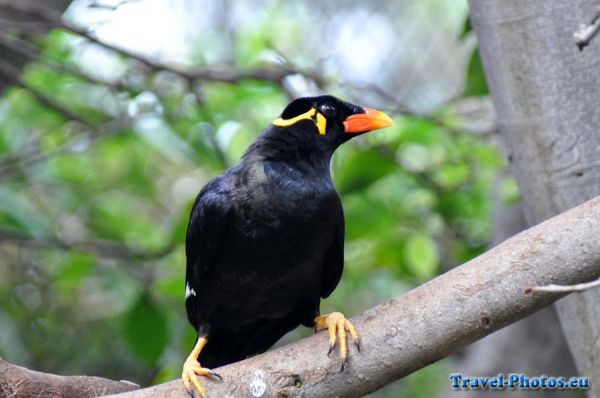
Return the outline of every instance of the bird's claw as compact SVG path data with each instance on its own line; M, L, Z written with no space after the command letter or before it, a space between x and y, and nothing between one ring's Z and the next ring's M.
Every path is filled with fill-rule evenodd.
M330 341L329 348L327 354L327 356L330 356L331 352L332 352L335 345L335 343L332 344Z
M356 330L350 321L341 313L337 312L334 312L324 316L320 316L315 319L315 330L317 331L325 329L328 329L329 337L329 348L327 355L329 356L338 341L340 346L341 370L343 371L348 357L347 332L360 353L360 342Z
M209 372L210 377L221 382L223 381L223 378L217 373L211 370L210 369L210 374Z
M188 358L184 364L182 374L183 383L187 391L193 396L194 390L203 398L206 398L206 390L196 376L205 376L222 382L222 377L217 373L210 369L201 367L198 361Z

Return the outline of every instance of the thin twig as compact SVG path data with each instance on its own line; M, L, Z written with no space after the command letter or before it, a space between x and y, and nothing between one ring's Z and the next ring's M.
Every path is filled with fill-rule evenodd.
M533 292L541 292L560 293L579 292L583 291L600 286L600 279L598 279L593 281L589 282L572 285L560 285L552 284L541 286L535 286L526 288L525 291L526 294Z
M300 71L285 67L265 67L246 70L241 70L234 68L192 68L179 65L163 63L149 59L144 56L131 51L122 47L105 42L83 28L61 19L62 15L42 3L38 3L31 0L20 0L16 2L9 0L0 0L0 5L33 15L45 21L53 23L55 27L64 29L86 39L91 42L141 63L153 71L169 71L187 79L215 81L229 83L235 83L247 79L267 81L280 85L285 77L293 74L300 73L311 78L319 78L308 71Z
M44 33L53 28L54 24L48 22L30 21L23 21L12 19L0 18L0 25L5 28L12 28L19 31L26 31L29 33Z
M91 128L91 123L82 117L72 112L72 111L24 81L20 76L18 70L8 63L0 59L0 75L3 75L16 84L30 92L40 103L66 118L68 120L73 120Z
M105 9L103 10L115 11L123 5L139 1L141 0L123 0L118 3L114 5L102 4L98 1L94 1L88 5L88 8Z
M0 228L0 241L17 243L35 247L49 247L64 250L72 250L77 249L95 253L103 257L124 260L149 260L160 259L173 251L174 245L170 244L158 250L152 251L147 250L137 247L131 247L115 241L95 239L79 240L69 240L54 236L33 236L24 232Z
M207 132L210 143L214 150L223 168L228 168L230 164L225 153L221 147L217 139L215 129L211 129ZM203 105L201 99L201 93L199 89L199 82L189 78L188 83L188 87L193 97L195 103L197 107L201 109Z
M600 30L600 7L598 7L597 10L589 24L581 24L578 30L573 34L576 44L580 51L581 51L588 45L592 39Z
M394 106L389 108L381 109L393 115L399 115L412 117L424 120L442 128L454 135L459 135L465 133L463 131L442 118L430 113L425 113L415 112L411 110L405 105L400 103L396 97L381 87L375 84L364 84L358 85L351 83L343 83L343 85L352 89L365 90L371 91ZM444 103L446 104L450 103L452 99Z
M25 166L29 166L46 160L54 156L72 151L76 147L88 140L88 144L95 140L126 131L130 123L130 119L111 121L99 126L87 126L91 129L80 133L72 140L50 151L44 152L38 147L16 154L12 154L0 159L0 178L7 176L16 172Z
M5 30L0 27L0 43L11 50L20 53L28 59L37 61L41 64L46 66L58 72L66 73L89 83L105 86L111 89L120 91L128 88L122 81L110 81L101 79L83 72L77 68L71 65L57 62L47 57L43 56L38 48L33 45L28 41L10 34Z

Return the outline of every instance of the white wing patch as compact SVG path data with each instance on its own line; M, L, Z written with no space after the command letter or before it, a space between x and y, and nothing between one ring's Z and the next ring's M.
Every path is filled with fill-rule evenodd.
M185 295L185 299L189 298L191 296L196 296L196 293L194 289L189 287L189 282L186 283Z

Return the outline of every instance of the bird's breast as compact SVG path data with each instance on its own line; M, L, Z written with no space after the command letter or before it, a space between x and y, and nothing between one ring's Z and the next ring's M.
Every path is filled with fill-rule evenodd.
M264 162L256 162L247 169L246 177L238 188L237 197L237 202L239 206L243 224L258 224L264 227L283 228L287 229L316 226L326 221L329 212L333 210L338 197L328 171L320 172L309 167L299 168L282 163ZM254 232L251 227L249 232Z

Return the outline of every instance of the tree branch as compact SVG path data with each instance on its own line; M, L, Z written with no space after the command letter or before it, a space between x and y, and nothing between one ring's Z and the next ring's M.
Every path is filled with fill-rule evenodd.
M576 44L581 52L590 42L593 38L600 30L600 7L598 7L594 15L589 24L581 24L578 30L573 34Z
M600 278L590 282L581 283L573 285L561 285L553 284L542 286L534 286L530 287L525 290L526 293L535 292L555 292L564 293L579 292L598 287L600 286Z
M119 80L115 81L104 80L95 76L85 73L76 67L67 63L61 63L53 60L43 55L40 50L30 42L17 36L11 34L0 26L0 45L1 45L21 55L29 60L34 60L47 67L57 72L69 74L81 80L92 84L104 86L116 91L124 90L128 88L124 82Z
M133 390L139 388L136 384L125 381L115 381L98 377L84 376L61 376L34 371L8 363L0 358L0 396L16 398L21 397L61 397L78 398L99 396Z
M12 66L7 62L0 59L0 76L4 76L14 82L19 86L27 90L43 105L61 115L68 120L76 121L88 127L94 126L88 121L76 114L66 107L58 103L54 99L38 90L33 87L20 78L20 73Z
M99 126L87 126L88 129L78 133L75 137L64 144L49 151L43 152L39 145L32 148L0 158L0 179L17 172L23 168L43 161L53 156L71 151L80 143L90 142L95 140L124 132L129 128L130 119L107 122Z
M158 250L150 251L137 247L131 247L115 241L98 239L78 240L68 240L52 236L32 236L28 234L13 230L0 228L0 242L14 242L26 245L41 247L51 247L63 250L84 250L98 255L107 258L126 260L138 260L140 261L158 259L164 257L173 251L174 245L170 244Z
M563 297L565 293L523 293L527 287L555 282L580 283L600 276L600 245L596 242L600 231L600 196L513 237L473 260L440 276L402 296L390 300L352 319L361 335L362 349L360 353L352 349L345 371L340 371L339 359L325 355L328 346L325 332L252 358L217 369L224 382L204 381L209 397L256 397L337 396L352 397L365 395L444 357L456 350ZM23 385L35 385L39 378L52 380L54 395L42 394L49 397L70 396L61 394L65 388L89 388L94 379L63 378L20 369L22 377L15 378L0 368L0 386L11 393L14 398L32 396L30 392L19 388ZM175 397L188 397L179 379L149 388L122 393L118 398Z
M453 351L532 313L564 296L560 293L524 293L525 288L532 285L542 285L558 281L565 283L579 283L600 276L600 246L597 241L600 231L600 196L571 210L517 235L471 261L430 281L406 294L388 301L353 319L361 336L363 349L359 353L352 349L345 371L340 372L340 360L334 356L327 357L327 333L321 333L298 342L216 370L225 379L221 383L202 379L210 397L231 397L362 396L444 357ZM119 395L119 398L174 397L186 397L180 380ZM253 396L249 390L256 387Z
M168 71L186 79L215 81L229 83L236 83L242 80L249 79L267 81L280 85L285 77L298 73L310 78L318 80L321 76L316 76L308 71L299 71L288 66L268 67L243 70L232 68L208 68L186 67L180 65L168 64L152 60L129 50L100 40L86 29L62 20L62 15L41 3L37 3L31 0L20 0L16 3L12 0L0 0L0 6L11 8L23 13L27 13L49 23L54 24L55 27L64 29L103 47L141 63L153 71Z

